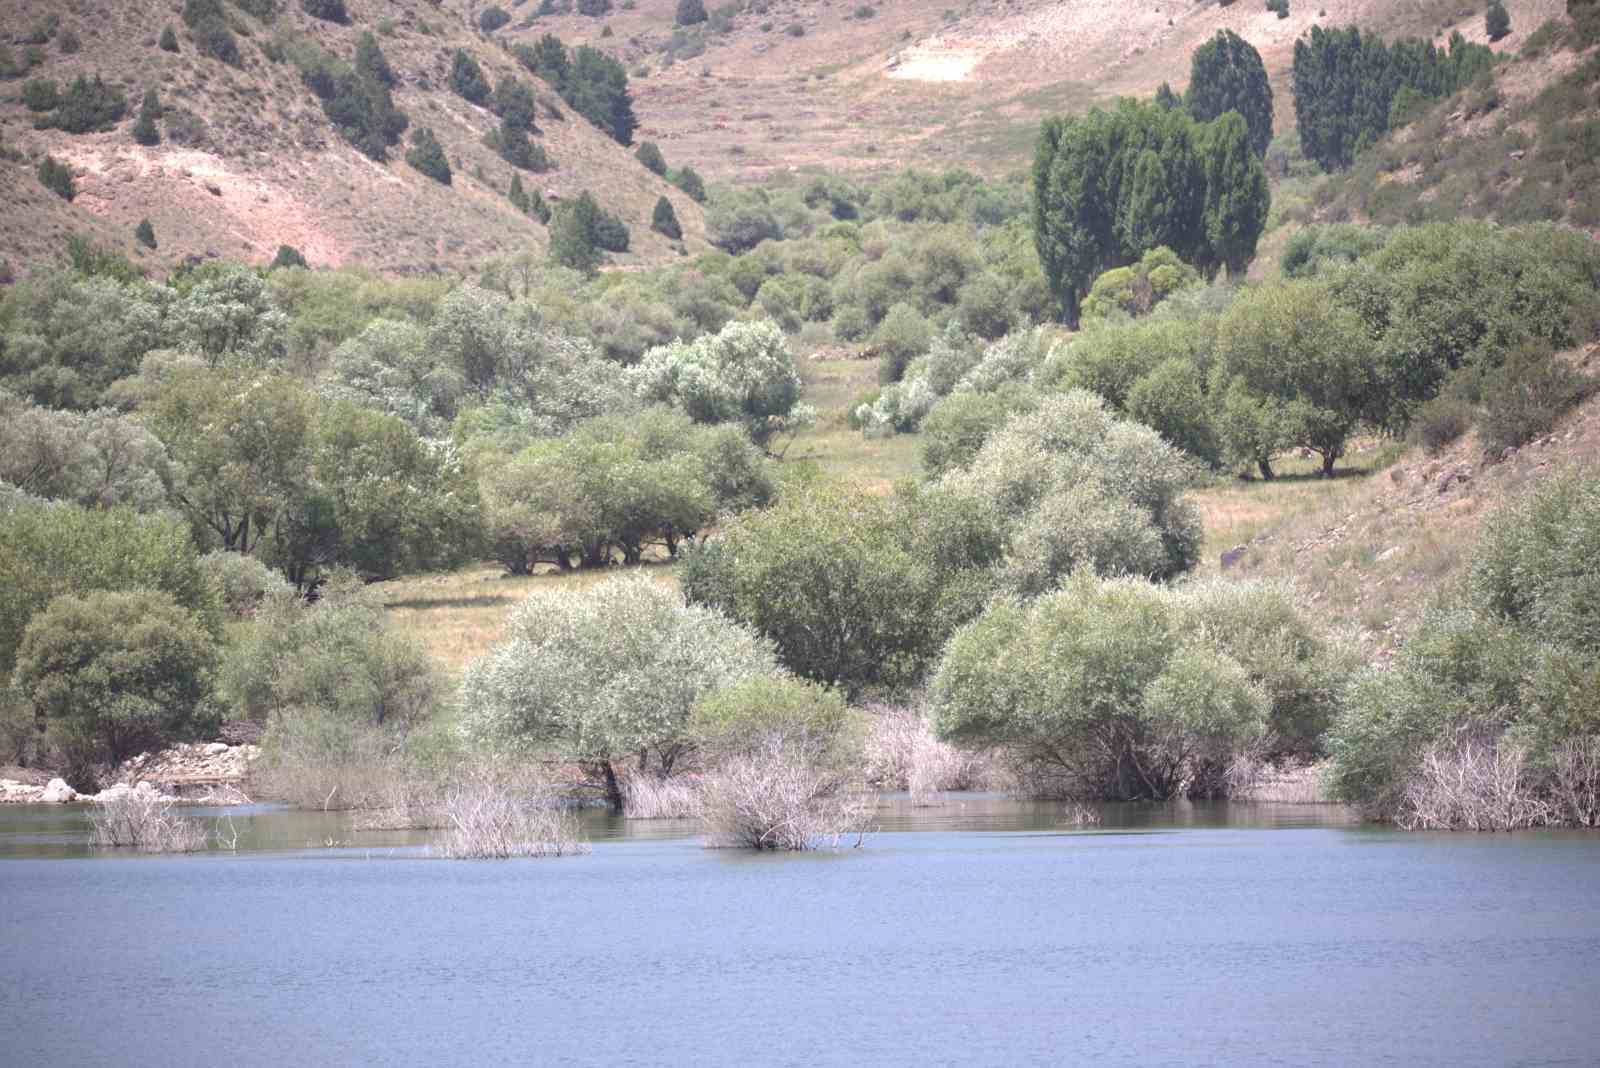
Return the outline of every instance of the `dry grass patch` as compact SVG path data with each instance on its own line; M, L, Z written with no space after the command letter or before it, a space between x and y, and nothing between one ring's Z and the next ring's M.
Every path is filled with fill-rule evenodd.
M397 626L421 640L431 654L452 676L490 649L502 638L506 620L513 608L535 592L556 588L584 589L618 573L615 569L563 572L552 569L532 576L509 576L498 566L480 565L451 573L410 577L379 584L382 600ZM642 569L658 581L676 585L675 569L656 559Z

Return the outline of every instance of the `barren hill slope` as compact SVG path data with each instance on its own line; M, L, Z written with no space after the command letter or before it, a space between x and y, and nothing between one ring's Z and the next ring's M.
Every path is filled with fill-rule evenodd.
M632 70L641 136L658 140L670 160L685 159L711 178L748 181L799 167L864 169L913 163L1009 170L1026 163L1038 118L1127 94L1148 95L1163 81L1184 89L1192 50L1221 28L1234 29L1260 49L1275 87L1279 129L1294 123L1289 78L1294 39L1314 25L1339 26L1354 23L1389 36L1414 35L1444 39L1457 28L1472 40L1484 40L1482 8L1451 0L1293 0L1290 17L1280 20L1257 0L1220 6L1213 0L1150 0L973 0L957 8L947 0L889 0L857 4L818 0L745 0L698 27L674 30L675 0L641 0L600 20L575 14L544 16L506 31L526 43L547 32L613 49ZM1494 47L1513 52L1539 24L1562 13L1565 0L1507 0L1515 31Z
M161 269L194 255L264 263L282 243L298 247L315 266L357 262L393 272L473 264L490 257L530 252L542 257L548 241L545 227L514 209L505 196L514 169L481 142L499 120L447 89L452 52L463 47L478 60L490 82L511 74L534 86L541 102L538 139L556 165L550 173L521 175L527 190L568 197L586 189L631 228L632 251L613 257L617 264L660 261L678 254L649 226L658 196L672 200L690 249L704 246L700 206L640 165L626 149L559 102L549 87L520 68L505 49L471 28L475 5L449 0L348 0L348 26L311 19L296 0L282 0L269 23L227 6L243 59L239 68L199 55L180 17L182 4L118 0L5 0L0 20L11 55L21 64L33 28L58 15L56 34L34 51L43 61L21 77L0 83L0 136L7 151L0 163L0 257L18 272L58 258L67 233L82 233ZM369 160L339 136L292 63L268 58L284 41L309 40L348 61L363 30L374 32L399 81L393 95L412 125L434 129L456 173L450 187L429 179L403 162L405 142L391 149L386 164ZM111 132L80 134L38 129L19 97L26 79L49 78L64 87L78 76L98 74L127 96L128 113ZM140 97L153 86L167 111L161 144L146 149L130 134ZM36 163L47 153L72 166L79 195L69 204L43 188L35 176ZM139 249L131 235L141 218L151 219L160 247L152 252ZM166 25L178 32L180 52L163 51L156 43ZM70 32L81 47L64 55L59 41Z

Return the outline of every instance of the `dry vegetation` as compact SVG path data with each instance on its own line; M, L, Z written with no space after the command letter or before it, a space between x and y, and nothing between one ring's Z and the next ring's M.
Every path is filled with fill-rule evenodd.
M207 847L210 837L200 821L174 811L174 799L149 789L127 791L94 806L89 813L91 843L106 848L130 848L142 852L165 853L201 851Z
M1389 654L1427 605L1429 595L1458 570L1476 538L1483 519L1518 490L1568 464L1593 465L1600 456L1600 401L1592 399L1564 417L1552 432L1504 459L1485 457L1474 433L1432 457L1416 447L1394 457L1380 447L1352 457L1352 467L1371 471L1328 483L1319 479L1223 485L1196 493L1207 530L1205 569L1218 569L1220 552L1243 544L1247 549L1230 574L1294 580L1303 598L1334 628L1351 631L1379 657Z

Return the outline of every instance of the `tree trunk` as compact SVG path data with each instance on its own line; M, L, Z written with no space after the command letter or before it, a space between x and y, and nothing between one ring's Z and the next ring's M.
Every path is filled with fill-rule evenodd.
M1336 452L1331 451L1322 455L1322 475L1325 479L1333 477L1334 467L1339 456Z
M1271 467L1269 459L1260 459L1257 461L1259 470L1263 479L1269 481L1274 479L1275 475Z
M607 802L614 814L621 815L624 809L624 804L619 782L613 764L607 760L602 762L600 766L603 774Z

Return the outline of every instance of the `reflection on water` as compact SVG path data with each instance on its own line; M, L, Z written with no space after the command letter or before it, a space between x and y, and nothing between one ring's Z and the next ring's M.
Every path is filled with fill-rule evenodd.
M881 794L871 832L1028 832L1067 831L1097 833L1121 830L1175 828L1272 828L1349 827L1360 822L1353 811L1342 806L1182 802L1166 804L1107 804L1092 807L1101 815L1101 824L1083 829L1071 821L1062 802L1021 801L1002 794L946 793L918 802L903 794ZM271 804L226 807L196 807L179 810L214 826L233 851L248 852L344 849L417 851L435 839L436 831L378 831L359 829L354 813L294 810ZM82 806L0 806L0 856L49 858L120 855L119 851L93 850L88 844L87 809ZM579 813L583 836L593 842L697 838L701 833L696 820L641 820L618 817L593 807Z
M1100 826L1083 832L1066 823L1064 807L954 794L933 808L886 796L866 848L778 857L702 849L693 824L583 815L593 855L556 860L424 861L427 835L353 832L349 816L263 808L194 811L239 830L238 853L108 860L87 853L82 813L69 808L0 808L0 1064L425 1065L430 1068L492 1064L917 1065L1595 1065L1600 1044L1594 989L1600 950L1600 834L1415 835L1356 825L1343 809L1219 804L1107 807Z

